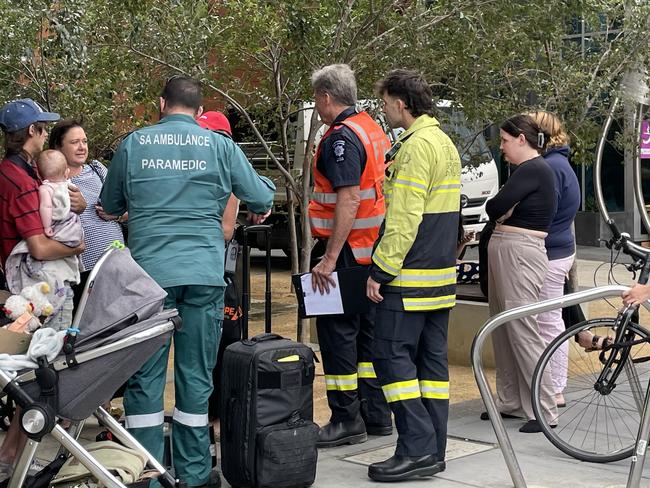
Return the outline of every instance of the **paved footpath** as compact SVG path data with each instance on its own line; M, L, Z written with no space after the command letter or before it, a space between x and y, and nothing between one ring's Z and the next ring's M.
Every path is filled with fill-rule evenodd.
M479 415L484 409L481 399L451 405L449 427L449 441L446 471L432 478L425 478L399 483L400 487L429 487L446 488L477 487L492 488L513 486L502 454L496 443L496 439L490 422L480 420ZM595 464L580 462L563 454L550 444L542 434L522 434L517 431L522 421L506 420L505 424L516 453L528 487L549 488L607 488L622 487L626 485L629 468L629 460L608 464ZM320 450L315 488L360 488L381 486L367 478L367 464L382 460L392 455L395 441L395 435L388 437L372 437L365 444ZM580 261L580 285L588 288L593 282L593 273L600 263L609 261L609 250L584 248L577 251ZM43 459L53 459L57 446L50 440L46 440L38 451L38 458ZM90 420L81 435L83 444L92 441L99 429L95 421ZM650 467L646 467L641 486L650 488ZM621 277L623 283L629 283L629 275L623 270ZM603 279L598 279L599 284L603 284Z
M429 486L439 488L481 487L509 487L513 485L490 423L479 419L479 415L483 408L482 402L478 400L452 405L449 426L449 440L447 470L432 478L426 478L400 483L400 487L420 487ZM517 431L522 421L506 420L505 424L528 487L609 488L625 486L629 469L629 461L606 464L584 463L566 456L549 443L542 434L522 434ZM365 444L324 450L320 450L316 487L360 488L381 486L367 478L367 469L365 463L384 459L392 454L394 438L373 437ZM646 473L641 486L650 488L650 469L646 469Z

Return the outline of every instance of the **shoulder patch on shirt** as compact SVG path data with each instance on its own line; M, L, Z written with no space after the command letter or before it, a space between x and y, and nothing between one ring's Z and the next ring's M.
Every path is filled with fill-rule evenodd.
M337 164L345 160L345 141L343 140L338 140L333 142L333 150Z

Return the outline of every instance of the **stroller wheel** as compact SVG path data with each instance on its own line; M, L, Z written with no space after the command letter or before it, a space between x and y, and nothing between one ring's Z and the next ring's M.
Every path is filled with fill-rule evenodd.
M0 400L0 429L7 431L15 413L15 409L13 401L6 397L2 400Z

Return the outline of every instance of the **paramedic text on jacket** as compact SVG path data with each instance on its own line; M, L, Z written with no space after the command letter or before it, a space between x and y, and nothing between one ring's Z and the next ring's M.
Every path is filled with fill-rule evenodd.
M375 371L394 416L398 437L394 456L382 462L372 464L368 471L369 477L377 481L397 481L425 475L432 475L444 470L449 397L449 382L447 358L447 330L449 310L455 303L455 285L456 281L455 256L460 206L460 159L454 143L440 128L438 121L431 115L433 107L431 90L421 75L407 70L394 70L377 85L384 101L384 111L391 127L403 127L407 130L400 135L393 165L388 168L384 188L387 209L386 217L373 253L367 289L368 297L378 304L375 324L374 359Z
M210 486L211 464L208 417L208 399L213 388L212 371L215 365L224 306L224 243L221 221L224 209L231 193L246 203L249 209L256 214L264 214L271 208L275 188L272 182L257 175L238 146L229 139L200 127L195 120L201 101L200 85L194 80L182 77L170 80L165 87L161 101L162 118L157 124L137 130L125 138L116 151L100 197L106 211L120 214L129 208L129 244L133 257L168 293L164 308L177 308L183 321L182 328L174 332L174 363L175 407L173 412L172 449L176 476L191 486ZM159 350L129 381L124 397L127 429L161 462L163 453L164 392L170 343Z

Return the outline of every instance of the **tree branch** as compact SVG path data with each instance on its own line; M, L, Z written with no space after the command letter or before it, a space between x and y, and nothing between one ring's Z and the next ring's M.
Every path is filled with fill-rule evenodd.
M246 120L250 126L256 137L263 147L265 151L274 164L287 180L287 183L296 194L298 194L296 182L290 173L283 166L275 156L249 114L239 102L217 87L210 81L206 78L204 68L198 67L199 72L203 75L203 84L204 84L219 94L233 106ZM130 44L129 50L138 55L144 58L171 69L179 73L188 76L192 76L181 68L171 64L161 59L143 52Z

